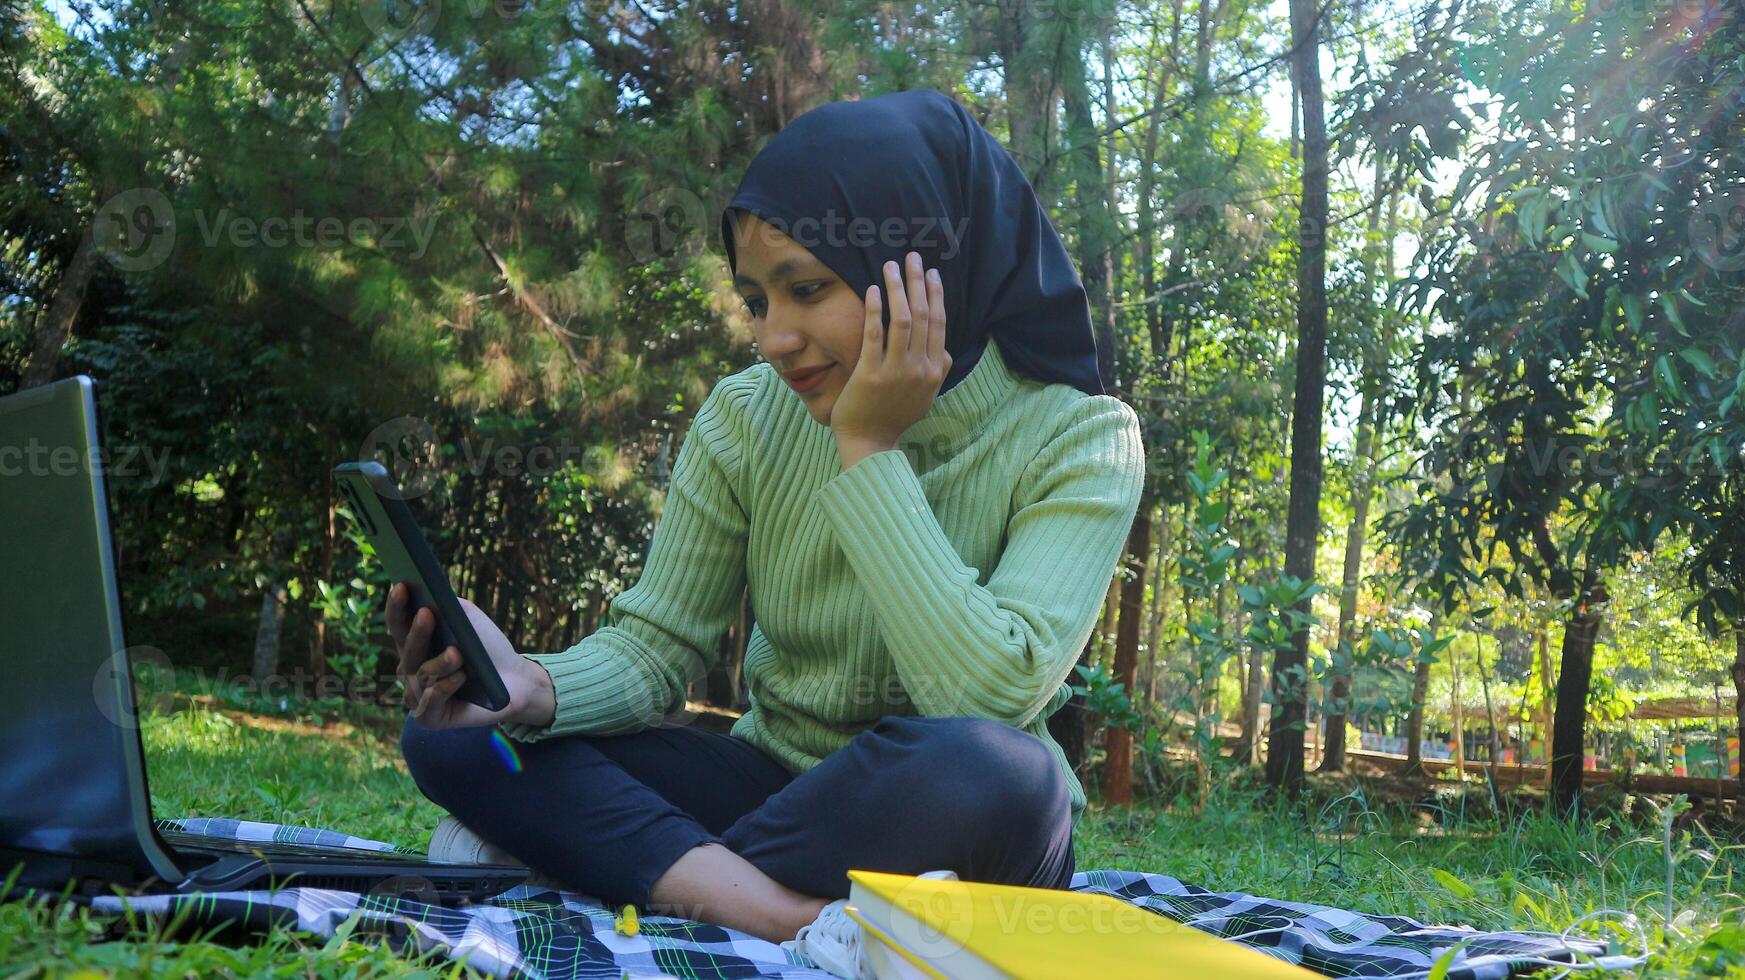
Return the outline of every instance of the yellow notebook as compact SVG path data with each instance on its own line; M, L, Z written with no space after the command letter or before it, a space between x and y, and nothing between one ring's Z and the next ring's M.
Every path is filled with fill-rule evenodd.
M866 953L880 979L921 977L951 980L1068 980L1074 978L1104 980L1143 974L1153 977L1215 977L1219 980L1319 977L1313 973L1262 953L1221 939L1107 895L970 882L851 870L850 915L866 929Z

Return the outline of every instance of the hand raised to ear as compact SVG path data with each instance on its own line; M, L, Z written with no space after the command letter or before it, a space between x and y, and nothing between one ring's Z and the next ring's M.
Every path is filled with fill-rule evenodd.
M952 359L945 349L946 315L942 281L937 269L925 270L919 252L908 252L905 271L894 260L884 264L885 294L875 284L867 290L861 352L853 372L833 406L830 423L845 470L867 455L894 448L901 434L927 414L949 370ZM890 298L890 328L887 336L882 321L885 296Z

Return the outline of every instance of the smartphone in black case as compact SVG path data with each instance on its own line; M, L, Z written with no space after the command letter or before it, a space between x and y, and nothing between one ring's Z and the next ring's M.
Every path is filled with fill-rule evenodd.
M410 583L412 612L428 607L433 609L437 621L431 644L431 655L437 655L451 645L460 650L467 679L454 696L489 710L501 710L510 704L507 689L429 546L395 482L384 466L373 460L343 463L335 468L334 476L339 493L392 580Z

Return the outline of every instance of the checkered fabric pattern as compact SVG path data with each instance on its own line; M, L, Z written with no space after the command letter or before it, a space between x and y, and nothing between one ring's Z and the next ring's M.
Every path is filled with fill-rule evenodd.
M128 903L136 913L162 919L190 905L190 924L240 923L253 930L285 925L326 937L350 923L351 935L364 942L378 937L403 950L442 949L446 956L498 977L569 978L673 977L694 980L751 977L828 980L831 976L774 944L733 930L679 918L644 916L636 937L618 935L613 912L580 894L522 885L480 903L449 906L312 887L190 895L99 896L89 900L96 911L120 915ZM1447 976L1453 980L1492 980L1530 969L1526 961L1552 959L1568 962L1606 952L1601 944L1519 932L1482 933L1462 927L1426 926L1406 917L1366 915L1329 907L1206 891L1161 874L1090 870L1073 875L1072 889L1105 893L1333 977L1425 978L1448 949L1459 947ZM302 842L378 851L422 852L329 830L214 818L156 821L161 828L236 839Z

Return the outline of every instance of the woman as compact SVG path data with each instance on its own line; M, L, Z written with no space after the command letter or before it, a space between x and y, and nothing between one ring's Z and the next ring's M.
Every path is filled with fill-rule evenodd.
M403 585L390 594L387 622L400 650L409 707L401 746L420 789L485 841L573 889L786 940L812 923L804 951L824 961L824 935L838 933L850 867L1064 888L1073 872L1071 833L1085 798L1044 722L1069 697L1066 682L1103 599L1140 496L1144 457L1135 413L1102 390L1082 283L1020 169L993 137L949 97L925 89L821 106L793 121L756 156L720 222L729 264L766 360L717 382L686 436L640 581L613 601L607 624L563 653L521 655L473 605L466 608L511 691L511 705L495 713L449 697L465 679L454 647L426 661L432 613L406 619ZM688 685L706 670L747 586L756 621L743 664L750 708L727 736L674 725ZM489 725L515 740L519 764L504 765Z

